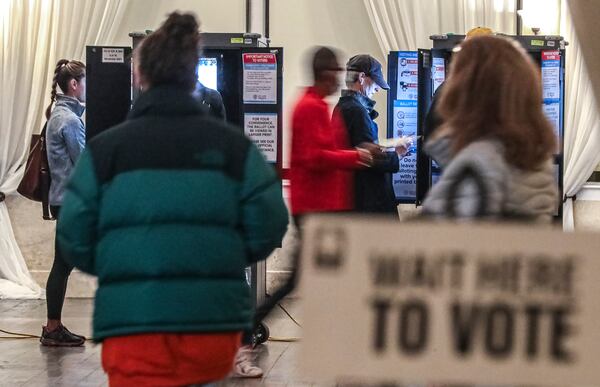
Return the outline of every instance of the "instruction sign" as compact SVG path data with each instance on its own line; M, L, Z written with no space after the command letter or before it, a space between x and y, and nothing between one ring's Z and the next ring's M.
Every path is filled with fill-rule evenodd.
M557 50L552 50L548 51L542 51L541 72L542 70L543 102L543 110L546 116L553 126L557 138L560 139L562 134L561 131L562 102L561 77L561 53ZM560 153L560 144L555 152Z
M393 103L393 138L408 136L417 137L418 99L418 52L403 51L398 53L398 74L397 91L396 98ZM413 200L416 196L416 186L417 164L416 143L400 161L400 171L392 175L392 181L395 194L398 199Z
M243 98L244 104L277 104L277 66L276 55L272 53L242 53L243 71Z
M597 385L600 380L598 362L600 307L599 258L600 240L596 235L566 234L559 231L522 226L411 223L403 226L394 221L369 219L346 216L319 216L308 219L304 234L301 294L304 306L303 317L304 338L301 357L303 372L324 380L342 380L356 383L377 382L550 386Z
M124 63L124 49L122 48L104 48L103 46L102 51L102 63Z
M268 162L277 162L277 118L278 118L276 113L246 113L244 116L244 131L246 136L250 138L263 154Z

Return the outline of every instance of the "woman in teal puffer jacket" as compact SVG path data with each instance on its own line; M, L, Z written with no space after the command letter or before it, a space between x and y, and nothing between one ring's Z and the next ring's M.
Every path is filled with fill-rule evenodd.
M245 267L268 256L280 243L287 227L288 217L277 176L254 145L235 128L211 117L191 95L195 83L199 38L198 25L193 15L172 13L162 26L143 41L136 54L136 73L144 91L134 105L126 122L108 130L94 138L83 153L68 187L58 227L58 239L66 259L81 270L98 277L94 316L94 340L103 341L103 364L112 385L185 385L221 379L230 371L240 340L240 332L251 328L253 304L245 278Z

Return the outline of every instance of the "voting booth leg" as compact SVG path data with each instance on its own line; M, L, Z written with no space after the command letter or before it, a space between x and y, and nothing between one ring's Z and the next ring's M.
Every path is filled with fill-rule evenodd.
M250 284L254 300L254 304L255 308L265 303L266 297L266 261L263 260L250 266ZM253 344L256 345L261 344L267 341L270 333L268 327L261 320L255 321L253 335Z

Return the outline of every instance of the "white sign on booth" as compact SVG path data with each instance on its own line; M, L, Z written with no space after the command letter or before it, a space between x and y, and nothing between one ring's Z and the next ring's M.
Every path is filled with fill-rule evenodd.
M401 225L394 221L344 217L321 216L307 220L304 236L301 293L303 301L304 334L302 364L305 373L324 380L400 381L407 383L449 383L511 385L597 385L600 381L600 328L600 280L600 238L596 235L565 234L559 231L526 226L507 226L412 223Z
M244 131L247 137L251 139L265 157L268 162L277 162L277 113L244 113Z
M124 63L125 58L124 55L124 49L122 48L108 48L104 47L103 49L102 47L102 63Z

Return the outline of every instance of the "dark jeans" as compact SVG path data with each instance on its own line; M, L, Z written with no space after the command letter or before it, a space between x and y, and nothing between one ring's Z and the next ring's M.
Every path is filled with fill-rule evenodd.
M46 288L47 308L47 318L50 320L60 320L65 297L68 279L73 267L66 263L61 256L59 247L57 242L55 242L55 252L54 261L48 279ZM53 217L57 219L59 218L60 206L50 206L50 211Z

